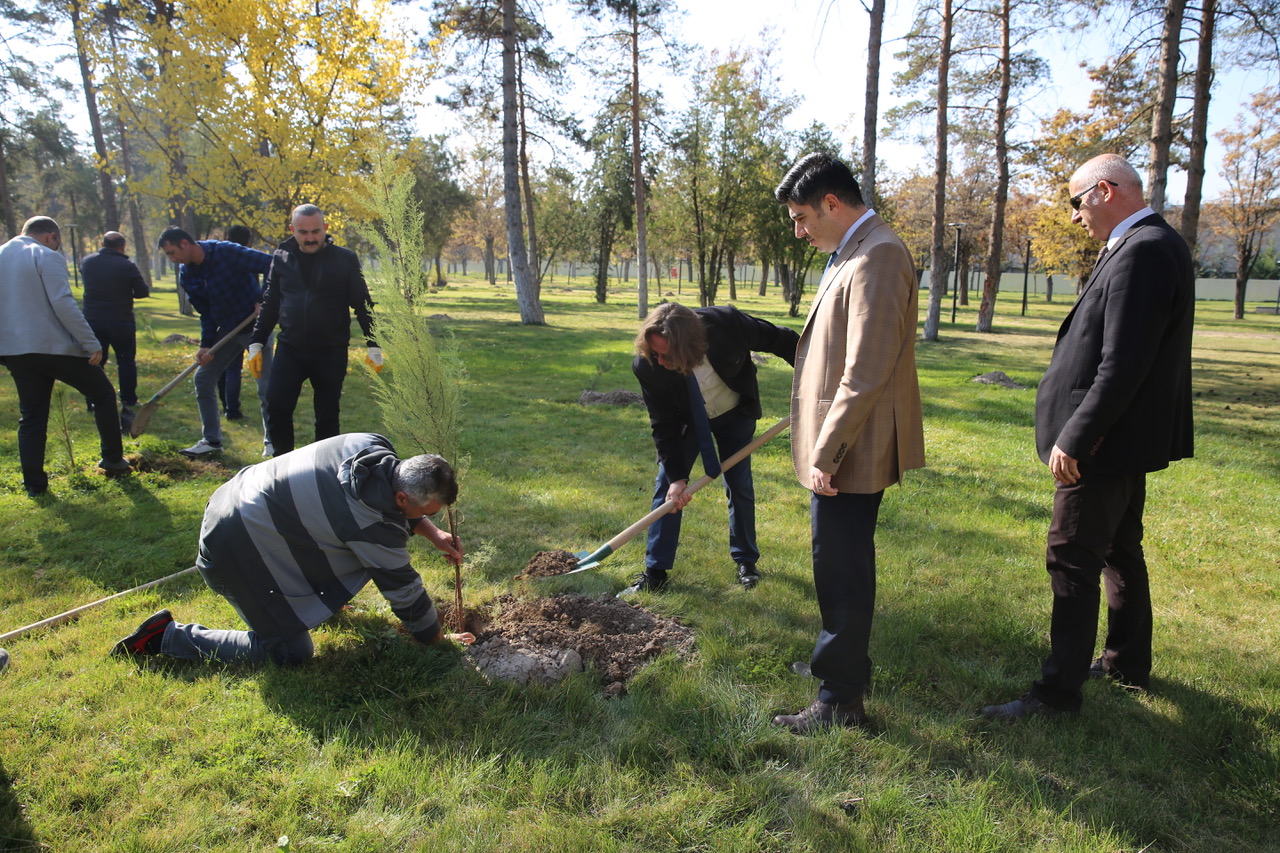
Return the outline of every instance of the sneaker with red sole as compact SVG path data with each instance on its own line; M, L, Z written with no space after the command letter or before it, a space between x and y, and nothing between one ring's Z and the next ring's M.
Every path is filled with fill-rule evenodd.
M165 631L174 621L169 610L165 609L154 614L142 623L134 633L118 642L111 652L112 656L142 656L159 654L161 641Z

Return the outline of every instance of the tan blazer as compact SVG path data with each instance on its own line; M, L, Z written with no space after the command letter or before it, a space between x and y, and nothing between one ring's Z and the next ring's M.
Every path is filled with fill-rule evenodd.
M796 474L807 489L812 466L832 474L833 487L844 493L874 493L900 481L904 471L925 465L921 403L914 354L918 314L917 284L912 259L906 246L878 215L872 215L858 227L821 281L800 338L795 364L791 410L792 457Z

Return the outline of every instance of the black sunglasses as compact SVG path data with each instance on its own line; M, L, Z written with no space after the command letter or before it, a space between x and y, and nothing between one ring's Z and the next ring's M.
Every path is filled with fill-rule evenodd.
M1080 209L1083 197L1090 193L1099 186L1103 184L1110 183L1114 186L1114 182L1110 182L1105 180L1100 180L1089 188L1074 196L1070 197L1069 202L1073 210L1077 211Z

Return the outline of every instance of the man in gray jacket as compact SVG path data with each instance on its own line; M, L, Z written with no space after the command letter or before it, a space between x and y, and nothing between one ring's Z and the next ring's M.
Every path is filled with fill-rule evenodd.
M435 608L408 556L407 542L411 533L425 537L453 563L462 561L461 547L427 518L456 499L457 485L453 469L438 455L419 455L401 461L386 438L366 432L333 437L244 469L217 490L206 506L196 564L211 589L224 597L248 624L249 631L219 630L174 621L168 609L156 613L114 648L113 655L162 655L175 658L229 662L272 662L285 667L310 660L314 650L310 630L332 617L372 579L408 632L421 643L436 643L442 636L469 643L471 634L443 635Z
M110 476L131 471L123 456L121 428L115 408L115 389L101 367L104 351L70 292L67 261L60 253L62 243L59 224L48 216L36 216L24 223L22 234L0 246L0 360L13 376L19 400L18 448L25 490L33 497L47 493L48 478L44 468L48 421L54 381L62 381L83 395L93 407L102 457L97 466Z

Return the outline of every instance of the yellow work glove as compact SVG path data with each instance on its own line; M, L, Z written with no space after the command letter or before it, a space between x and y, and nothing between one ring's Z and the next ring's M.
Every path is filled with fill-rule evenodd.
M366 364L371 367L376 374L380 374L383 369L384 363L384 358L381 347L371 346L367 348Z
M247 363L250 374L255 380L261 378L263 369L263 344L257 343L251 343L247 349L247 353L249 357Z

